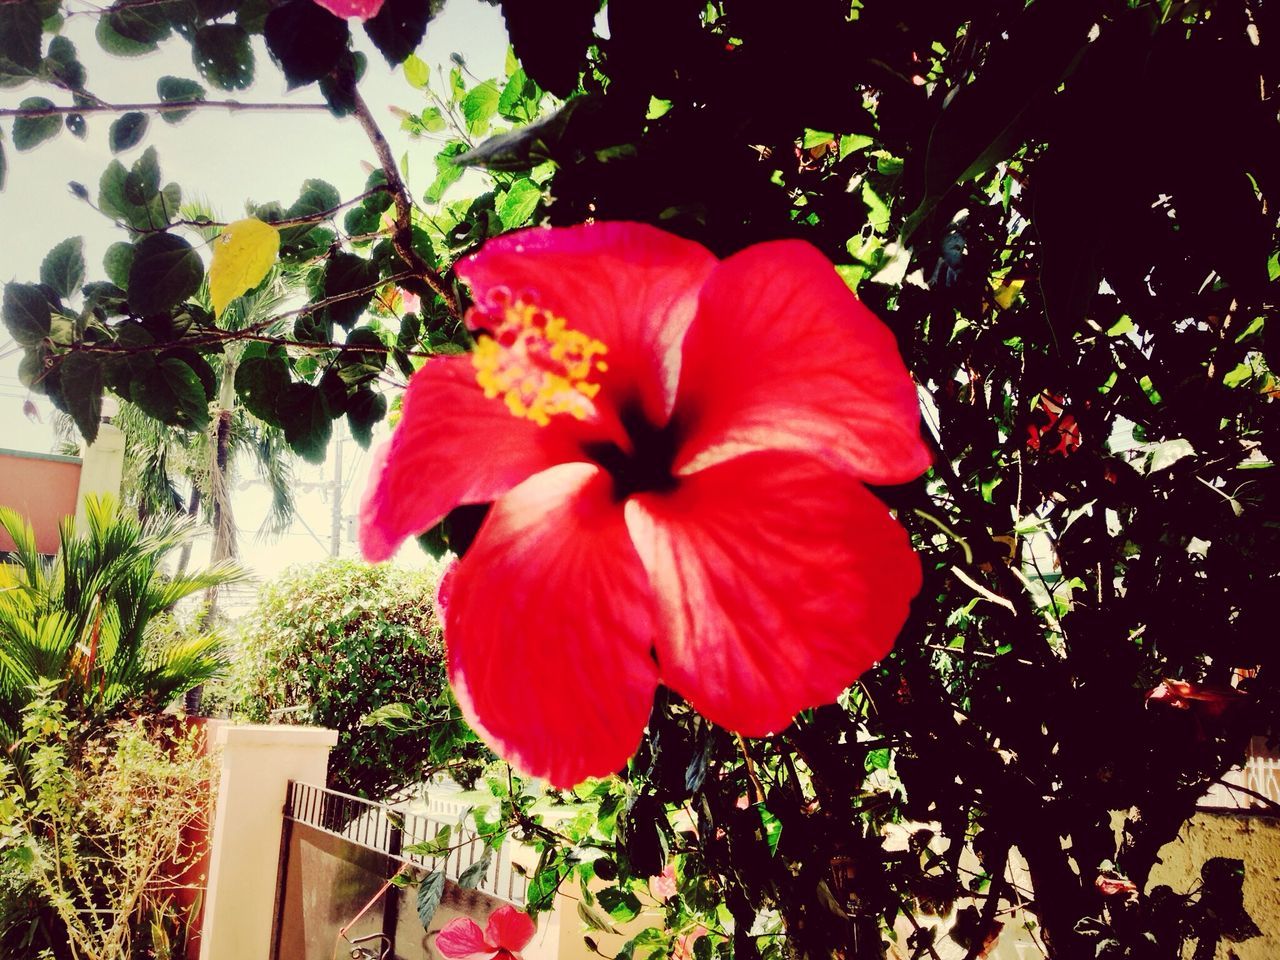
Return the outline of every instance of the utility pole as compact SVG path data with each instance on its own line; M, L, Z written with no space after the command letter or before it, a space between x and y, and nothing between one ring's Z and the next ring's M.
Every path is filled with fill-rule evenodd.
M334 450L334 468L331 499L331 556L336 557L340 556L343 516L342 512L343 486L343 433L340 421L336 426L336 432Z

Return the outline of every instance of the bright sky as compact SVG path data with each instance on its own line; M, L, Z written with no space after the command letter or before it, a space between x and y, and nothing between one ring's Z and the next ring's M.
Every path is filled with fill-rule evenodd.
M158 150L163 182L176 181L184 188L184 201L198 195L228 219L241 215L246 200L293 202L304 179L317 177L333 183L345 199L360 192L375 157L354 119L338 120L325 112L234 112L204 109L173 126L153 116L145 141L119 157L128 166L150 145ZM69 193L67 182L82 181L96 201L98 179L112 158L106 139L112 115L90 115L88 139L79 140L66 131L29 153L16 152L6 123L5 146L9 169L6 189L0 193L0 281L35 282L43 255L67 236L84 235L88 279L104 279L102 257L109 244L124 238L123 232ZM332 444L327 464L319 467L299 462L296 477L299 516L290 531L274 543L254 540L269 500L266 488L253 478L251 468L238 476L234 503L241 536L242 561L259 577L268 577L293 563L315 560L329 553L335 454ZM198 79L186 42L174 39L144 58L116 59L103 53L92 36L97 17L72 15L66 29L88 71L87 88L107 102L155 102L155 80L163 74ZM452 0L430 26L417 55L433 66L449 66L450 53L462 54L471 72L482 79L502 74L508 40L498 9L475 0ZM433 142L409 140L388 108L422 109L424 96L409 86L398 68L392 71L357 26L352 32L370 64L360 88L398 156L408 154L408 185L415 195L422 194L434 175ZM34 397L44 423L30 423L21 412L27 393L16 378L19 358L6 332L0 327L0 447L41 452L53 449L52 408L44 398ZM291 93L256 37L257 83L232 95L209 89L209 99L318 102L315 85ZM340 499L344 517L355 515L367 475L370 458L349 438L342 449L343 492ZM49 93L33 85L0 91L0 107L15 107L25 97ZM412 544L400 553L399 562L420 563L421 553ZM356 554L344 523L342 555ZM446 198L465 195L465 182ZM58 103L69 103L69 97L50 95Z

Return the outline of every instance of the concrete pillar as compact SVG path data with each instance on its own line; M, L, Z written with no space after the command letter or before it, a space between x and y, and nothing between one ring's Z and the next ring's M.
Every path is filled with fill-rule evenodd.
M221 775L211 836L209 868L199 960L266 960L270 956L272 927L282 831L282 815L289 780L324 785L330 748L337 742L338 732L322 728L276 725L226 725L216 730L214 740L221 751Z
M75 520L78 531L86 531L85 498L91 495L109 495L118 500L120 496L125 456L125 441L123 433L111 422L110 417L118 406L110 397L104 398L103 415L96 440L84 447L76 502Z

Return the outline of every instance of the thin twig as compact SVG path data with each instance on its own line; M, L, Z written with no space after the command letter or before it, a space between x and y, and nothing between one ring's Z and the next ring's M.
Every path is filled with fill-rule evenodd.
M389 144L377 124L367 104L357 91L353 91L355 107L354 114L375 150L394 200L396 214L393 244L398 254L444 303L452 316L461 319L458 305L448 290L443 278L417 253L412 244L412 203Z
M59 106L24 108L0 108L0 117L19 117L31 119L72 114L101 113L145 112L169 113L204 108L216 108L234 111L269 110L282 111L308 111L327 110L328 106L323 103L246 102L231 100L184 100L161 102L117 104L104 103L81 106Z

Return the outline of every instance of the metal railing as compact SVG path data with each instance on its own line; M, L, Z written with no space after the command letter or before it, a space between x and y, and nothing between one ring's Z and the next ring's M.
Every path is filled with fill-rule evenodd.
M291 781L284 811L286 818L312 827L357 845L418 866L429 871L443 871L448 879L456 881L462 874L485 858L487 843L475 831L462 826L458 821L466 809L455 803L428 805L432 816L410 812L403 806L378 803L316 785ZM513 867L507 850L501 846L491 853L484 874L471 887L517 904L526 901L528 879ZM417 845L434 841L445 826L451 828L446 848L437 856L405 851Z

